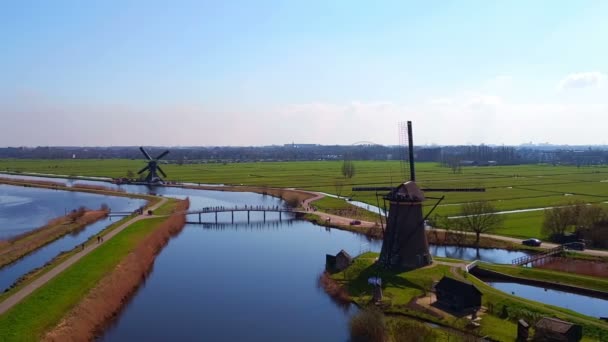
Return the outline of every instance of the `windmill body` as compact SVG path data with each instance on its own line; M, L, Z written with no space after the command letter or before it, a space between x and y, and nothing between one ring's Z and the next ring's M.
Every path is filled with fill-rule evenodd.
M384 197L390 204L386 227L379 262L385 266L391 268L403 268L410 269L422 267L432 263L432 258L429 252L428 243L425 232L422 204L425 198L423 193L414 181L409 181L397 187Z
M164 178L168 176L166 174L159 165L158 161L163 157L169 153L168 149L155 158L152 158L143 147L140 147L140 150L145 157L148 161L148 165L140 170L137 174L141 174L148 170L148 173L144 179L145 182L151 184L157 184L163 182L163 178L160 177L158 173L162 174Z

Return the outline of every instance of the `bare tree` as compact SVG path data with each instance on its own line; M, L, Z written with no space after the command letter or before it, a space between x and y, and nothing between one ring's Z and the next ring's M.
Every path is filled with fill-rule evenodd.
M466 203L461 206L461 213L457 223L465 230L475 233L476 237L476 245L479 245L480 234L490 232L498 228L502 225L503 220L502 216L498 215L495 207L490 202L484 201L477 202L472 202Z

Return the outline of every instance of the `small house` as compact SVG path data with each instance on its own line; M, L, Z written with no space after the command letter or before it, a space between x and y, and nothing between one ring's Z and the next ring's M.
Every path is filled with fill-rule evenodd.
M437 299L437 303L453 310L460 311L467 309L477 308L481 307L481 300L482 294L472 283L451 278L444 276L435 286L435 290Z
M342 250L334 256L327 254L326 257L326 268L330 270L341 271L347 268L352 262L352 258L346 251Z
M534 341L556 341L573 342L580 341L582 337L582 326L554 318L545 317L539 320L535 326L535 330Z

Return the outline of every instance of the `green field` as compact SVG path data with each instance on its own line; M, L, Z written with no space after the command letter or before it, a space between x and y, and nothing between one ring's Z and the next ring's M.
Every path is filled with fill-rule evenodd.
M561 205L574 199L592 203L608 202L608 167L588 167L537 165L479 167L464 167L460 174L453 174L451 169L442 167L435 163L417 163L417 179L421 187L438 188L473 187L486 187L486 193L427 193L427 196L438 197L445 195L445 199L435 212L442 215L457 215L460 203L471 201L489 200L500 210L516 210ZM217 163L177 165L171 164L162 166L169 176L169 180L190 182L279 187L293 187L337 194L373 204L377 203L375 193L351 192L351 186L379 186L396 185L407 178L403 173L401 164L396 161L355 161L356 175L351 179L346 180L341 176L341 161L316 161L312 162L281 162ZM2 159L0 163L0 171L33 172L66 175L124 177L128 170L136 172L146 164L140 160L22 160ZM497 230L498 234L520 237L544 237L541 233L542 211L505 215L504 229ZM432 199L426 202L427 211L434 203Z

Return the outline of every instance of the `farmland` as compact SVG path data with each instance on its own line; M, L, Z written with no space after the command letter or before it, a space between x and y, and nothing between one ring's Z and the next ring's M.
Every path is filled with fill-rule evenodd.
M463 167L461 173L453 173L451 169L442 167L435 163L417 163L417 180L421 187L432 188L486 187L485 193L451 193L429 192L426 196L439 197L445 194L445 199L434 212L443 215L458 215L460 203L471 201L486 200L491 202L501 211L541 208L562 205L570 201L578 200L590 203L603 203L608 201L608 166L589 167L534 165L479 167ZM351 192L351 186L380 186L395 185L408 177L400 163L395 161L354 161L356 172L352 179L345 179L341 173L342 161L316 161L312 162L267 162L187 164L183 165L169 164L162 166L169 179L175 181L277 187L291 187L337 194L375 205L377 201L375 193ZM141 160L114 159L110 160L18 160L2 159L0 163L0 171L33 172L62 175L124 177L128 171L136 172L144 166ZM542 211L505 214L504 227L496 233L519 237L541 237ZM434 199L426 202L427 211L434 203Z

